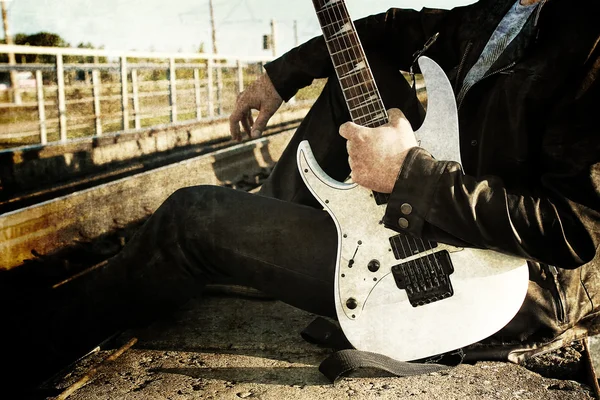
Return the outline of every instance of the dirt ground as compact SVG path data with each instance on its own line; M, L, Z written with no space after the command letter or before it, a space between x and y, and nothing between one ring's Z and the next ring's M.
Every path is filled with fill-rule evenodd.
M472 365L462 365L446 371L413 377L399 378L363 377L345 378L332 385L318 370L318 364L332 351L305 342L298 334L315 316L275 301L216 296L209 296L191 302L177 314L143 329L125 332L112 346L116 348L135 336L139 341L115 361L100 366L97 373L88 384L75 392L69 399L80 400L113 399L301 399L454 399L458 400L469 399L594 399L589 387L575 380L580 374L580 349L576 347L549 354L525 367L508 363L482 362ZM94 365L110 354L113 350L103 350L83 360L46 387L56 394L67 388Z

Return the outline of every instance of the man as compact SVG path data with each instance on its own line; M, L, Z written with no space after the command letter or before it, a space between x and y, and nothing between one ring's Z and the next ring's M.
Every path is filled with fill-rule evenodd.
M314 38L266 66L266 74L240 95L231 119L232 137L259 136L278 107L315 78L330 77L326 87L296 133L258 196L222 188L205 186L181 189L168 198L119 255L100 272L80 279L76 308L85 307L92 324L101 327L129 324L134 309L140 321L155 316L158 310L168 310L199 292L204 283L224 280L254 287L292 305L322 315L335 317L333 286L337 237L334 225L304 185L296 169L295 151L300 140L309 139L319 164L333 179L344 180L351 171L354 181L370 189L391 194L383 221L389 228L434 241L498 250L530 260L530 289L522 311L495 337L504 342L537 344L559 339L567 340L597 330L599 296L598 263L600 195L600 134L596 119L600 90L596 77L600 68L598 6L593 2L570 3L565 0L522 0L483 0L473 5L448 11L426 10L419 12L395 9L356 22L385 105L390 109L390 124L372 130L348 123L349 117L322 38ZM425 53L445 69L458 95L463 175L457 163L433 159L426 149L419 148L412 132L421 122L422 110L398 69L409 70L416 52L438 31L438 39ZM58 352L72 345L68 337L91 333L70 331L53 339ZM414 209L402 225L400 204L409 203ZM251 108L260 110L256 121L252 121Z
M434 160L425 149L418 148L411 128L400 111L390 110L390 125L369 130L347 122L349 117L333 76L289 146L261 194L300 204L317 205L296 172L295 150L300 140L308 138L322 167L332 177L342 181L351 170L353 181L378 192L392 193L383 222L390 228L434 241L492 249L529 259L531 282L526 302L517 317L497 336L503 340L545 342L574 327L563 341L574 339L576 330L598 329L596 303L598 281L591 276L598 273L598 225L600 206L600 138L593 114L600 103L600 91L596 78L600 64L598 51L597 4L587 3L585 7L574 7L561 0L486 1L449 11L424 10L420 13L396 9L360 21L356 24L387 107L400 107L416 128L420 122L418 111L396 69L409 70L415 53L438 31L439 37L426 53L447 71L458 96L463 174L458 164ZM267 73L238 98L238 104L230 119L232 137L240 139L244 133L256 138L280 104L313 79L333 75L323 40L317 37L266 66ZM413 211L400 227L402 203L412 204ZM323 257L330 240L314 251ZM250 109L260 110L253 125ZM349 151L348 168L344 147ZM318 300L331 305L332 299ZM313 231L321 231L315 221Z

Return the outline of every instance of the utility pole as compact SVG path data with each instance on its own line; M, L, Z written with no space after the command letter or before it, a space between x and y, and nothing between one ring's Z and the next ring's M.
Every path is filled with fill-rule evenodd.
M7 45L11 45L14 44L10 32L8 20L8 12L6 6L6 0L0 0L0 3L2 11L2 16L4 32L5 40ZM11 86L13 90L13 100L15 104L20 105L22 102L17 75L16 69L11 69L10 76ZM10 66L15 66L16 62L15 53L8 53L8 60Z
M298 29L298 27L297 20L294 20L294 25L293 23L294 28L294 32L295 46L296 48L299 44Z
M276 44L276 24L274 19L272 19L271 22L271 39L272 53L273 57L276 57L277 55Z
M217 46L216 35L216 31L214 13L213 0L209 0L210 17L211 21L212 37L212 50L213 54L217 54L218 53Z

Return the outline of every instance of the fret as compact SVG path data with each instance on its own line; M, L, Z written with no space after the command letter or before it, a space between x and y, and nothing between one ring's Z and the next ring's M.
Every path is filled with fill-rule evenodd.
M316 10L317 14L322 13L326 11L328 11L335 6L337 6L339 2L339 0L330 0L330 1L321 6L320 5L321 9L320 10Z
M356 119L355 123L365 126L375 121L387 119L386 114L382 107L381 109L374 111L368 113L362 116L358 116Z
M350 76L339 78L340 84L340 86L344 88L347 87L353 87L357 85L365 82L364 77L366 75L352 74L354 75Z
M369 89L362 84L360 84L349 88L348 89L342 88L343 93L347 96L346 97L355 95L358 93L368 91Z
M385 112L381 109L377 109L369 112L360 116L356 118L357 121L362 119L366 119L365 123L376 119L385 116ZM377 118L372 118L373 116Z
M370 122L363 125L369 128L374 128L382 126L388 123L388 117L386 116L387 117L371 121Z
M332 61L336 64L342 64L350 62L357 64L362 62L366 64L366 59L364 55L358 51L360 49L355 46L343 46L343 50L337 46L332 45L328 46L329 50L337 53L331 57Z
M379 127L388 123L388 118L389 117L385 116L383 117L371 120L361 124L361 126L367 127L370 128L374 128Z
M335 45L339 47L336 51L338 51L344 48L350 47L354 47L359 49L360 44L357 36L352 32L346 32L338 35L330 36L325 35L325 40L328 44ZM345 41L348 40L348 42Z
M377 99L368 103L349 110L351 114L355 113L360 112L360 115L365 115L365 112L369 112L372 111L369 107L373 108L374 106L378 111L375 112L380 112L384 109L379 99Z
M347 98L347 102L352 102L356 101L359 103L351 106L353 107L357 106L359 104L368 100L371 100L374 96L378 98L379 98L379 93L376 91L370 91L372 92L368 92L362 93L356 96Z
M356 33L353 28L351 21L347 21L349 22L343 24L337 23L333 23L323 27L322 28L323 33L326 39L330 40L337 37L348 36L355 36Z
M359 73L362 80L372 80L370 76L369 72L366 67L366 61L361 61L356 63L352 69L344 68L340 67L340 68L335 67L338 73L340 78L358 78Z
M351 31L347 31L341 32L338 30L334 32L328 32L326 29L324 32L324 37L327 44L334 47L333 52L341 50L345 48L353 48L358 51L358 53L362 55L364 54L361 47L359 39L355 32Z
M355 88L365 86L373 82L361 82L361 83L351 86L347 87L343 87L342 90L346 91L351 90Z
M371 128L383 125L387 122L387 117L385 113L381 110L376 115L371 117L372 118L358 117L353 119L353 122L362 126Z
M348 62L352 62L357 64L366 62L364 58L356 55L349 49L344 49L344 52L339 52L332 56L332 60L335 66L344 64ZM352 71L351 69L348 73Z
M330 13L326 14L317 14L318 19L321 26L321 28L326 27L328 27L337 24L341 26L342 25L346 23L351 21L351 20L349 16L341 16L333 15Z
M364 57L363 53L360 49L360 45L358 39L354 36L350 34L348 35L344 34L339 36L328 39L326 37L325 41L333 52L338 52L346 49L357 52L357 55Z
M327 7L324 7L317 11L317 17L322 25L329 23L333 20L334 21L346 21L351 20L349 15L344 9L343 5L337 4L332 4Z
M330 55L333 57L338 56L338 55L343 53L352 51L356 50L360 51L361 50L360 47L356 46L353 46L349 47L343 48L338 51L332 52Z
M365 75L363 75L367 72L361 69L359 69L355 71L352 70L343 76L340 77L340 80L350 80L355 79L360 80L360 79L365 77Z
M381 100L378 98L371 100L354 108L349 108L349 110L351 113L362 108L367 107L374 104L375 103L377 103Z
M367 101L372 101L374 96L376 100L379 100L379 96L378 93L372 92L366 92L359 94L359 95L347 98L348 107L351 108L355 108L359 106Z
M365 67L361 66L362 61L357 63L358 60L351 60L353 61L341 63L334 66L335 70L339 77L344 77L355 71L363 72L361 76L364 81L368 80L371 81L373 80L371 75L365 65Z
M376 107L376 108L369 110L364 110L366 111L362 114L356 117L357 120L361 119L362 120L366 120L362 122L366 122L371 121L373 120L380 117L385 114L385 110L381 107Z
M334 28L333 31L329 36L335 35L335 32L339 32L345 25L349 24L350 21L333 21L333 22L326 24L325 24L321 26L322 30L327 30L335 26L335 30Z
M382 124L387 122L387 115L379 94L356 31L347 11L344 0L313 1L329 53L351 116L354 122L366 126Z
M336 68L343 68L341 67L352 65L352 68L344 72L344 74L345 74L352 70L356 65L356 60L349 60L351 61L341 63L335 66L336 70L338 69Z

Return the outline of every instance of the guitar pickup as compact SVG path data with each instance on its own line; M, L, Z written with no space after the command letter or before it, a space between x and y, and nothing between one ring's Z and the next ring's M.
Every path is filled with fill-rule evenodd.
M453 292L450 276L454 271L449 252L444 250L400 264L393 266L391 270L398 288L406 291L410 304L414 307L422 306L451 297Z

